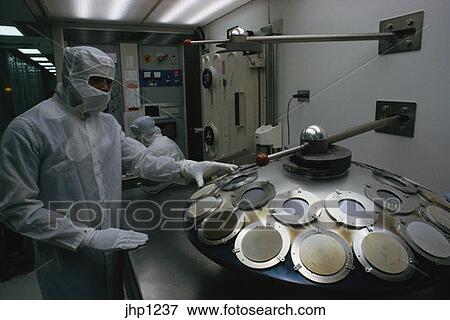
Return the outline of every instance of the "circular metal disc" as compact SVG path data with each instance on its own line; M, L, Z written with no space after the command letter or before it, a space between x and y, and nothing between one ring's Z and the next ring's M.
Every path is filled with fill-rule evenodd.
M253 229L246 234L242 241L241 248L243 254L249 259L256 262L265 262L277 256L281 250L283 244L283 240L279 232L272 228L267 228L262 226Z
M331 215L331 217L339 223L342 223L349 226L360 228L372 225L378 220L379 216L378 212L375 211L374 203L359 193L350 191L342 191L338 190L328 196L325 203L327 212Z
M419 188L419 194L431 202L439 205L448 210L450 210L450 203L441 195L431 191L424 188Z
M303 217L306 213L309 207L309 203L306 201L300 198L290 198L283 203L283 209L289 214L296 215L299 219Z
M255 182L247 185L235 191L232 195L232 199L233 205L238 207L242 210L253 210L258 209L264 206L275 197L275 187L269 182L265 181L263 182Z
M191 205L187 212L187 217L191 219L197 219L201 218L210 213L214 211L220 207L223 201L222 197L218 197L208 196L209 197L202 198Z
M216 240L224 238L232 232L236 226L238 222L238 218L233 212L229 211L222 211L224 212L219 212L210 216L208 220L203 224L203 234L205 238L212 240Z
M405 193L412 194L416 194L418 191L417 187L412 184L412 183L406 180L399 176L385 172L382 172L374 171L373 174L376 179L383 184L385 184L395 188Z
M346 259L346 254L341 244L334 238L325 234L317 234L309 237L304 240L299 249L300 258L304 266L310 271L316 274L324 276L329 276L337 273L345 267Z
M314 194L301 189L297 189L277 195L275 199L270 202L269 206L271 215L281 222L290 225L302 225L313 222L315 220L320 217L323 209L323 202Z
M407 280L414 274L415 270L414 265L416 261L411 250L405 242L398 236L390 231L380 228L376 228L368 227L368 228L360 230L354 235L353 242L353 249L358 260L365 268L366 272L370 273L379 278L384 280L397 282Z
M256 187L258 188L249 189L242 194L241 200L252 202L260 201L265 195L265 190L262 188L260 188Z
M379 206L383 208L388 212L394 214L409 214L418 209L420 205L419 200L416 195L410 195L406 194L399 190L393 187L378 183L371 185L366 185L365 190L366 196Z
M238 260L245 265L251 268L258 269L263 269L271 267L285 260L285 257L289 251L290 245L290 236L286 227L281 224L271 220L265 225L261 224L261 222L256 222L247 226L241 231L236 239L233 252L235 253Z
M450 244L443 234L431 225L417 221L411 223L406 227L406 231L408 235L415 244L421 249L429 254L433 256L441 259L445 259L450 258Z
M198 236L200 241L208 245L217 245L225 243L232 238L237 235L242 228L244 224L245 217L242 212L234 211L220 211L211 214L202 221L201 227L198 232Z
M362 251L365 257L372 266L383 272L391 274L398 274L406 271L409 265L409 257L408 253L401 243L393 237L390 236L384 233L369 233L364 239L362 243Z
M218 187L217 185L213 183L214 184L210 184L195 192L191 197L192 200L197 200L206 196L208 196L212 194Z
M312 281L320 283L332 283L337 282L346 277L353 268L353 254L347 242L339 235L331 231L324 229L317 229L303 232L293 241L291 252L291 258L294 264L294 269L306 278Z
M373 215L369 212L367 212L362 204L352 199L346 199L339 201L338 206L339 204L339 209L344 213L349 216L357 218L369 218Z
M230 181L230 184L237 184L242 182L246 180L249 176L245 174L244 174L240 176L238 176L234 178Z
M428 206L428 207L421 209L421 211L425 218L440 228L447 233L450 233L450 212L440 207L432 205Z
M254 170L248 170L246 171L241 172L232 175L223 180L221 184L221 189L224 191L232 191L244 186L256 180L257 178L257 172Z

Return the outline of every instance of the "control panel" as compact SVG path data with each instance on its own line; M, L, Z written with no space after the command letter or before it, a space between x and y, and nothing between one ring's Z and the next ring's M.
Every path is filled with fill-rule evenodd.
M143 70L140 74L140 87L161 87L182 86L183 84L183 77L182 70Z

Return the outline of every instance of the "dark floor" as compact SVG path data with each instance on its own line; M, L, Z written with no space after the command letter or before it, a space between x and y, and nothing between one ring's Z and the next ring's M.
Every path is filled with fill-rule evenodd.
M40 292L38 283L35 274L31 273L17 276L9 280L4 282L0 282L0 300L35 300L42 299Z

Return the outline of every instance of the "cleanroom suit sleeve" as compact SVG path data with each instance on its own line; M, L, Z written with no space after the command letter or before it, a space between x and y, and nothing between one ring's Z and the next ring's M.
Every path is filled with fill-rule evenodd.
M38 199L39 193L38 183L40 163L40 155L44 146L36 129L24 119L16 118L5 131L2 137L0 147L0 221L16 232L34 239L44 241L71 250L76 250L84 238L87 229L75 226L69 218L62 214L45 208L43 202Z
M150 154L146 151L146 147L133 139L126 137L122 131L121 137L122 165L134 175L143 178L159 181L167 181L183 183L184 179L181 174L180 164L171 158L166 156L157 157Z

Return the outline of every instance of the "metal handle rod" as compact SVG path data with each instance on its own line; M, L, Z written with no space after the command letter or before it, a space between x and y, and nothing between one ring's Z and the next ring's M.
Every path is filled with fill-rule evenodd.
M271 160L277 159L291 154L296 153L304 149L308 146L309 146L309 143L304 143L298 146L275 153L268 155L268 159Z
M377 129L383 128L390 125L400 121L401 117L400 115L397 115L363 124L349 129L337 134L333 135L328 138L328 143L330 144L338 142L370 131Z
M268 43L288 43L311 42L325 42L348 41L365 41L389 39L398 37L401 35L391 32L386 32L384 33L360 33L338 34L310 35L290 35L268 36L255 36L247 37L245 41ZM230 38L226 40L200 40L196 41L186 40L184 45L216 44L229 42Z
M337 134L331 136L327 139L329 144L331 144L362 134L370 131L388 126L401 120L401 116L399 115L389 117L360 125L349 129ZM295 147L272 154L268 156L268 161L273 160L289 155L296 153L304 149L309 146L309 143L304 143L299 146Z
M385 33L362 33L340 34L313 35L291 35L269 36L261 36L247 37L247 41L258 42L283 43L287 43L314 42L325 42L348 41L360 41L381 40L393 38L398 37L398 35L391 32Z
M227 40L189 40L188 43L186 39L185 41L185 45L193 45L210 44L217 44L229 42L228 38Z

